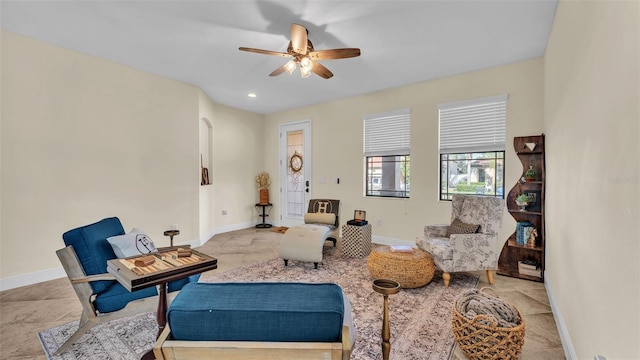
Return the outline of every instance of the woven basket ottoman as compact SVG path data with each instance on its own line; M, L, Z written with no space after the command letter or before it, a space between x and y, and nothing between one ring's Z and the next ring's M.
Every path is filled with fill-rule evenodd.
M429 283L433 278L435 267L432 259L428 253L419 249L414 249L410 252L392 252L389 246L381 246L372 250L371 254L367 257L367 264L369 271L374 278L379 279L389 279L397 281L402 288L416 288L421 287Z

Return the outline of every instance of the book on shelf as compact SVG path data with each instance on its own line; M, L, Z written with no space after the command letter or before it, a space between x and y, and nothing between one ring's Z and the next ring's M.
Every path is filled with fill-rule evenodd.
M536 270L538 267L534 265L529 265L522 262L519 262L519 269Z
M525 260L523 261L519 261L518 264L518 272L525 275L538 277L542 277L542 271L539 264L535 261L529 261Z
M413 252L413 248L410 246L395 245L391 245L389 249L393 252L403 252L408 253Z
M526 245L531 231L532 230L534 225L530 222L528 221L524 221L522 222L517 222L516 229L516 243L519 245Z
M542 274L541 270L535 270L519 269L519 273L525 275L537 277L542 277Z

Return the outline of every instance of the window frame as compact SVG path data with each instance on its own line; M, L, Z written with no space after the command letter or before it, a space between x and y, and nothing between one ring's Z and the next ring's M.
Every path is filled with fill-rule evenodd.
M410 177L409 173L410 165L411 108L405 108L386 112L363 115L363 137L364 179L364 197L401 198L410 198ZM374 178L379 174L379 186L381 187L385 184L393 183L394 189L373 188ZM393 168L393 179L389 180L388 175L384 176L383 169L389 169L388 165L391 161L397 164Z
M410 157L409 153L404 155L369 156L365 156L365 196L370 197L395 198L401 198L406 199L410 198L410 175L408 169L410 170ZM383 183L381 175L380 177L374 176L377 174L374 168L370 169L370 165L377 163L383 164L386 161L382 160L378 161L372 160L376 158L405 158L393 160L394 163L399 163L401 174L401 186L404 182L404 188L391 190L389 189L372 189L376 179L380 179L379 184L381 187Z
M486 159L482 155L496 153L490 160L494 161L495 170L493 176L493 192L490 196L478 189L472 195L505 198L505 189L504 178L506 170L506 117L508 94L494 96L453 102L438 105L438 122L439 126L438 139L439 143L438 152L439 173L438 192L440 201L450 201L453 194L461 192L451 192L449 163L453 161L468 161L475 162L480 159ZM466 174L468 184L473 173L470 163ZM448 159L453 155L465 155L465 159ZM498 163L501 159L502 165L502 173L498 174ZM486 168L476 167L478 173L476 181L481 178L479 171ZM446 180L446 192L443 184ZM461 193L469 193L467 190ZM502 186L498 187L500 181ZM501 179L497 178L501 174Z
M439 201L450 201L453 194L462 194L478 196L497 197L504 199L505 183L505 174L506 150L499 150L497 151L476 152L468 153L440 153L439 156L440 179L439 184ZM443 166L444 162L465 161L477 161L484 160L495 161L495 172L493 175L493 181L491 185L494 191L491 195L486 193L488 186L485 178L482 182L486 183L483 190L479 190L480 185L477 185L480 181L476 182L476 188L473 192L469 191L456 192L442 191L445 187L443 183L446 181L446 188L448 190L455 187L450 186L452 179L449 178L449 166L446 167L446 180L443 177L445 173ZM443 159L443 157L453 155L468 155L467 159ZM483 154L491 154L492 152L496 155L492 157L474 157L474 155ZM497 165L500 159L502 164L501 176L497 176L499 166ZM469 174L464 174L468 179ZM497 185L501 183L501 188ZM456 188L459 183L457 181Z

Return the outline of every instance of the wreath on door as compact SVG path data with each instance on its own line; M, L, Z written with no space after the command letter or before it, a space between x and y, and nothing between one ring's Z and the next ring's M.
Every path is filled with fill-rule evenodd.
M289 165L293 173L297 173L301 171L303 167L303 159L301 154L297 153L297 150L291 157L289 163Z

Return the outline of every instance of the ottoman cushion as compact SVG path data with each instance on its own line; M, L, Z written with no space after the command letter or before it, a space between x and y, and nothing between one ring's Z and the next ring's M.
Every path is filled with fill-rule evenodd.
M282 239L279 249L279 257L283 259L313 262L321 262L323 255L323 245L327 238L331 230L328 226L324 225L305 224L291 227L287 230Z
M341 341L344 310L342 289L336 284L278 283L193 283L185 286L172 302L167 313L167 319L173 338L177 340L210 341L332 342Z

